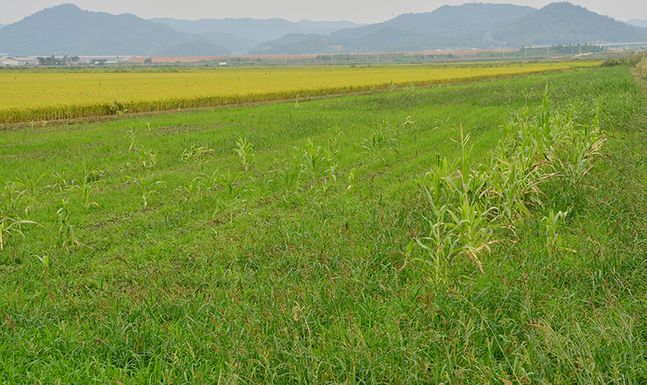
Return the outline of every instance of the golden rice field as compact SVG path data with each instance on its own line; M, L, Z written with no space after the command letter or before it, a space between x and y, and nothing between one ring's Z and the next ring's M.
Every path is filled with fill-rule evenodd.
M507 63L467 65L352 67L268 68L240 69L225 68L209 69L179 69L171 71L136 70L122 71L0 71L0 124L6 124L45 120L55 120L190 108L204 107L296 98L303 98L387 88L395 86L424 85L595 66L600 64L594 61Z

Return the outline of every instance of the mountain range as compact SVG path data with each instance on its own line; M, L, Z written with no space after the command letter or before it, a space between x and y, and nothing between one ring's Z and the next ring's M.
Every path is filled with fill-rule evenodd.
M626 22L628 23L628 24L639 27L647 27L647 20L637 19L632 19Z
M0 52L16 55L145 55L168 56L212 56L235 54L291 54L349 52L393 52L461 48L487 48L606 42L647 41L647 29L636 20L630 25L570 3L553 3L539 9L509 4L468 3L460 6L443 6L431 12L404 14L382 23L359 25L345 21L332 21L328 22L304 21L294 22L283 19L205 19L193 21L166 18L146 20L130 14L113 15L108 13L87 11L70 4L65 4L43 10L0 29Z
M647 40L647 28L631 25L597 14L577 5L563 2L550 4L540 9L508 4L492 4L472 3L459 6L443 6L432 12L401 15L383 23L336 31L328 36L292 35L264 43L255 48L254 53L271 54L300 52L315 47L320 52L371 51L415 51L454 48L489 48L606 42L630 42Z

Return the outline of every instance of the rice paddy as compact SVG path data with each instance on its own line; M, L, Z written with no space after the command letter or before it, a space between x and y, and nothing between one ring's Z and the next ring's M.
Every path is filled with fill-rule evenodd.
M425 85L577 68L598 65L596 61L576 61L572 62L504 63L469 65L346 67L264 68L237 69L233 68L199 69L124 70L46 71L0 71L0 124L18 123L147 112L302 98L375 90L414 85Z
M466 82L438 87L409 87L365 94L123 118L99 123L51 124L0 131L0 376L2 383L91 383L152 384L256 383L635 384L647 382L647 299L647 236L645 77L626 65L617 65ZM404 81L427 81L420 67ZM305 90L320 79L301 80Z

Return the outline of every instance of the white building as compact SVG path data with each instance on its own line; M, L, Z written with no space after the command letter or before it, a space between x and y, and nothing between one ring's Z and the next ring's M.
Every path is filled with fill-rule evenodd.
M39 65L38 59L29 57L15 57L8 56L4 57L0 57L0 67L16 67L31 66L35 66Z

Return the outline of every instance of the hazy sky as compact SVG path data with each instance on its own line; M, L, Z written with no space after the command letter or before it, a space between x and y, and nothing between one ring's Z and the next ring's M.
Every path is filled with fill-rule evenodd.
M192 19L207 18L246 17L260 18L281 17L293 20L307 19L316 20L348 20L365 23L382 21L402 13L431 11L444 4L461 4L475 0L296 0L112 0L0 0L0 24L8 24L19 20L26 16L44 8L66 2L73 3L84 9L102 11L113 13L133 13L144 18L161 17L168 17ZM604 14L623 20L634 18L647 19L647 0L572 0L571 2L584 6L596 12ZM512 3L540 7L551 2L543 0L493 0L481 2Z

